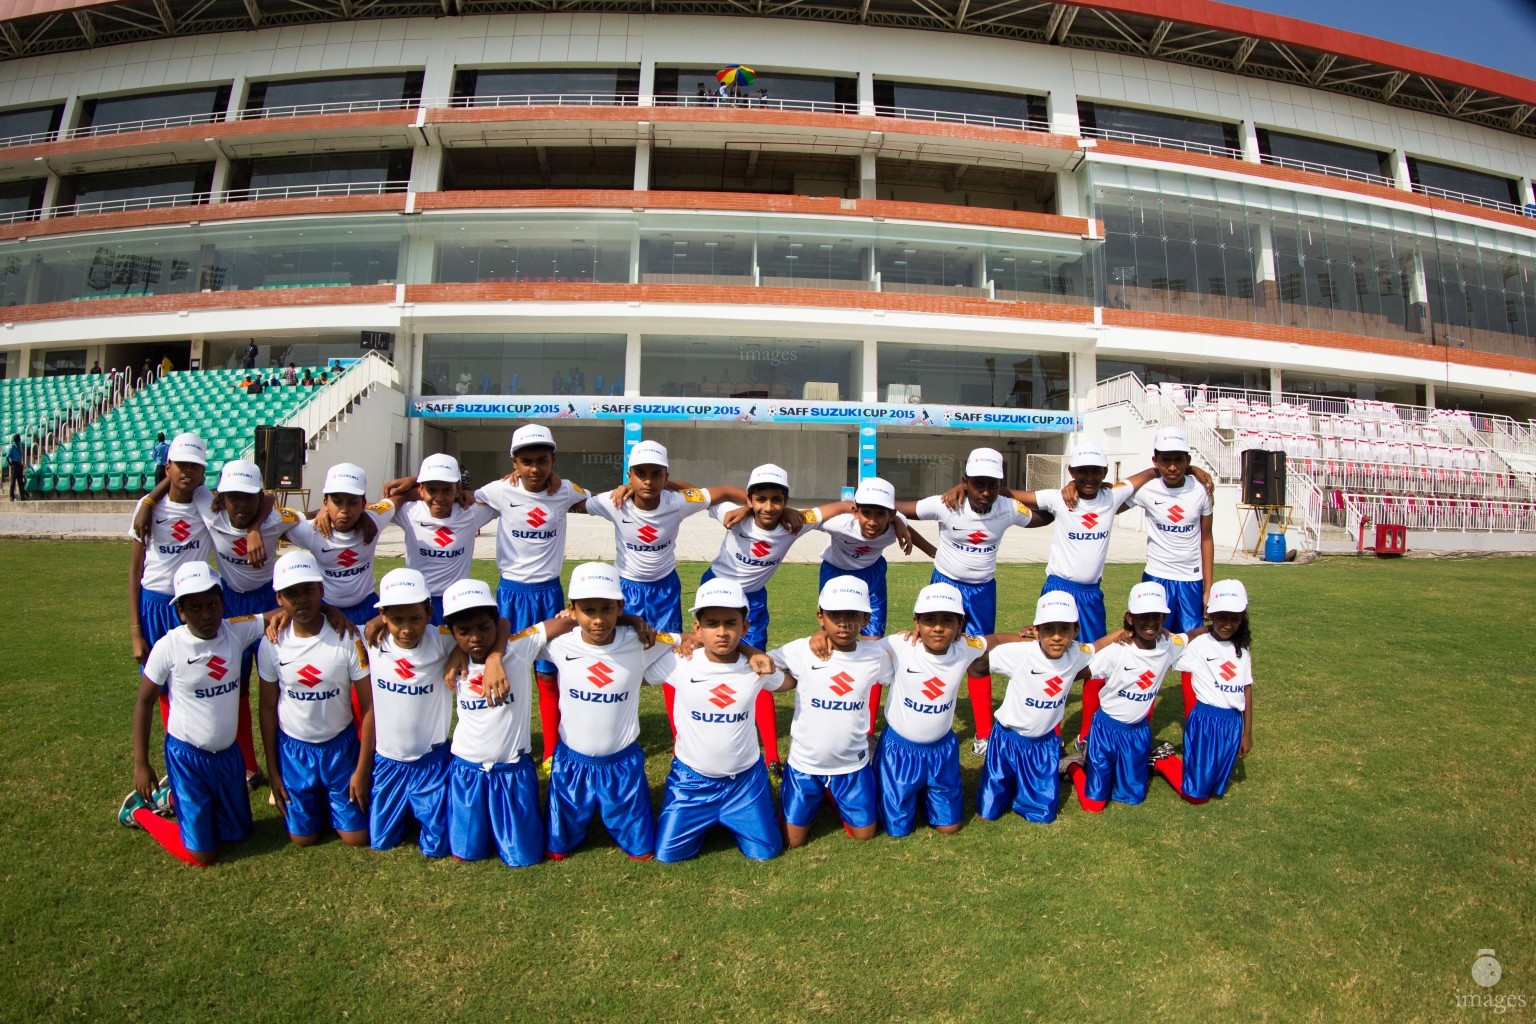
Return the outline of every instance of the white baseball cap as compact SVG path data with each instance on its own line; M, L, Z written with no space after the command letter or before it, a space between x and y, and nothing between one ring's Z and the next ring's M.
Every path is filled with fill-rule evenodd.
M420 571L408 568L397 568L385 574L379 583L379 607L404 606L430 601L430 592L423 575Z
M1244 585L1240 580L1230 579L1215 582L1212 588L1210 600L1207 609L1207 613L1226 612L1240 613L1246 610L1248 603L1248 596Z
M652 465L669 468L668 454L667 449L658 442L650 440L644 440L639 442L630 450L629 463L631 467L638 465Z
M1170 614L1170 610L1167 604L1165 590L1161 584L1149 581L1138 584L1132 588L1128 599L1127 612L1132 615L1152 613Z
M872 612L868 586L862 579L847 574L830 579L821 589L818 599L818 608L823 611L846 610L868 613Z
M787 493L790 488L788 473L782 468L773 464L764 464L753 469L748 480L748 490L761 485L770 485L782 487Z
M965 610L961 592L949 583L936 583L923 587L916 600L914 607L914 616L932 612L945 612L952 613L964 618Z
M247 460L234 460L224 465L218 481L217 490L222 493L234 492L238 493L259 494L264 490L261 472L254 462Z
M496 610L498 606L488 584L478 579L467 578L455 582L446 589L443 596L443 606L445 618L467 610L484 607Z
M876 506L894 510L896 506L896 499L893 485L882 478L874 477L862 480L857 487L854 498L854 504Z
M190 562L178 568L174 574L173 587L174 599L179 600L184 597L205 592L209 590L220 588L220 580L207 562Z
M288 552L278 559L274 566L273 589L279 592L293 585L309 582L324 583L324 578L312 553L306 550Z
M996 450L991 448L980 448L970 451L965 468L965 476L997 479L1001 481L1004 477L1004 463L1002 455Z
M418 483L435 482L460 483L463 477L458 461L451 455L439 453L428 456L421 464L417 476Z
M536 446L546 446L552 449L556 448L555 440L549 429L539 424L527 424L514 431L511 441L510 452L514 454L523 447Z
M322 494L349 494L365 496L367 492L366 472L361 466L349 463L339 463L329 469L325 478Z
M1060 591L1052 591L1041 595L1037 601L1033 624L1037 626L1053 622L1078 623L1080 619L1077 603L1070 594Z
M701 586L697 591L690 613L696 615L701 610L707 608L725 608L746 609L749 605L744 591L737 581L715 577Z
M1096 443L1083 439L1074 444L1068 463L1069 468L1090 467L1101 467L1107 469L1109 464L1107 456L1102 447Z
M599 562L588 562L576 566L572 572L567 593L571 601L586 599L609 599L623 601L624 597L617 572L613 566Z
M207 466L206 443L197 433L187 432L176 435L170 445L168 456L169 462L189 462Z
M1159 430L1155 436L1153 450L1159 452L1189 452L1189 444L1186 432L1180 427L1166 427Z

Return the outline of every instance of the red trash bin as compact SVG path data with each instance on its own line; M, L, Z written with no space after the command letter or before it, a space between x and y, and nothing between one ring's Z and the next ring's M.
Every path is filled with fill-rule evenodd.
M1379 557L1387 557L1400 556L1406 553L1406 526L1376 523L1375 554Z

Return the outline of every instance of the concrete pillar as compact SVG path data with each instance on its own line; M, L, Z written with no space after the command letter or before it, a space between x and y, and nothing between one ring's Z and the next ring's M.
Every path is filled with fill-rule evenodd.
M403 386L407 397L422 393L421 382L423 378L424 335L417 332L402 332L396 338L397 354L396 366L409 366ZM424 421L419 417L407 416L407 438L404 459L406 466L417 465L426 453L424 447ZM399 353L398 348L402 345L409 346L406 353Z
M873 338L866 338L862 341L861 368L861 382L862 401L866 403L880 402L878 383L878 341Z
M1283 374L1281 368L1277 367L1270 367L1270 398L1272 406L1280 403L1283 390Z
M1433 324L1435 311L1432 307L1423 255L1415 249L1407 282L1410 307L1405 325L1410 331L1416 330L1424 336L1423 340L1433 343L1436 334Z
M1047 98L1047 114L1051 133L1075 136L1080 135L1081 126L1078 114L1077 97L1074 91L1060 91L1052 89Z
M23 346L14 350L14 360L11 369L15 372L11 375L17 378L24 378L32 376L31 369L31 346Z
M856 95L859 115L864 116L875 116L874 81L873 73L869 71L860 71L858 75Z
M413 148L413 155L408 189L412 192L431 192L441 189L443 166L443 151L439 146L419 145Z
M444 101L452 97L455 60L452 52L429 52L424 65L421 99L425 101Z
M1080 415L1085 413L1093 407L1094 395L1097 381L1096 352L1093 348L1073 354L1069 361L1071 407L1072 411Z
M1399 149L1393 149L1391 156L1392 170L1396 187L1403 190L1411 190L1412 182L1406 153Z
M858 438L858 459L857 482L878 476L878 432L876 423L867 421L860 424Z
M201 368L203 365L205 346L205 339L201 337L195 337L189 340L189 367L197 367Z
M876 152L866 151L860 154L859 165L859 199L877 199L877 186L876 173L877 161Z
M1067 171L1060 171L1056 176L1055 213L1064 216L1076 216L1085 217L1089 215L1088 203L1079 186L1079 181L1076 175Z
M642 59L640 68L637 103L641 107L655 106L655 61Z
M236 73L232 81L230 96L223 120L230 121L238 121L245 105L247 85L247 78L244 74Z
M1274 307L1279 302L1277 264L1272 227L1269 223L1261 221L1257 225L1257 250L1255 254L1255 283L1253 300L1256 306Z
M641 375L642 335L636 332L629 332L626 337L624 381L624 396L629 397L637 397L641 395Z
M49 169L47 175L44 192L42 199L42 216L47 218L57 204L61 185L61 177Z
M1261 162L1261 152L1257 135L1256 127L1252 121L1244 120L1240 125L1240 143L1243 160L1255 163Z
M1436 387L1435 382L1425 382L1425 406L1430 409L1436 409Z
M649 140L643 139L636 143L633 187L634 191L648 191L650 187L650 173L652 144Z
M222 202L224 195L228 190L231 170L231 159L220 149L215 158L214 170L210 182L210 202Z
M72 94L65 99L61 114L60 125L60 138L66 137L69 131L75 127L80 111L80 96Z

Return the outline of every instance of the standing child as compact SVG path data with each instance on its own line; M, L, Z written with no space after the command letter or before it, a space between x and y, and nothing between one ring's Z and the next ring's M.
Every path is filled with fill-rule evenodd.
M672 863L697 856L708 830L718 824L732 833L742 854L752 860L768 860L780 854L783 845L769 780L749 723L749 712L760 689L782 689L786 680L760 652L752 652L740 643L746 629L747 601L738 583L721 579L700 586L692 610L698 649L689 656L666 651L645 671L646 683L673 687L678 718L675 754L665 785L656 838L656 859Z
M325 479L322 507L313 523L301 523L289 531L288 538L292 543L311 552L323 575L325 601L342 610L349 620L360 627L376 616L378 601L374 586L374 561L376 548L382 528L390 522L395 512L394 503L387 498L371 505L366 502L367 481L364 469L356 464L342 463L330 467Z
M394 521L405 535L404 556L407 567L419 571L426 581L431 596L432 622L439 625L443 623L443 594L450 585L469 576L476 538L480 528L498 517L495 510L479 502L463 507L460 502L462 476L459 464L452 455L434 454L424 459L414 481L401 481L408 485L403 495L399 495Z
M284 816L291 842L300 846L314 845L326 823L335 828L345 845L362 847L369 843L367 807L371 783L374 736L368 661L360 639L339 635L322 614L325 577L311 552L294 550L276 561L274 586L280 607L290 619L275 641L263 637L257 658L261 683L260 720L273 797ZM353 704L361 709L360 729L353 729Z
M860 635L870 620L872 603L866 581L854 576L838 576L826 582L819 593L817 615L821 635L831 649L825 659L813 655L811 638L796 640L769 654L777 666L785 671L786 687L796 691L789 760L780 791L789 847L804 846L824 795L830 797L847 833L856 840L870 840L876 832L879 804L876 774L869 756L869 734L881 686L890 682L893 672L892 654L886 644L860 643Z
M806 514L806 525L825 532L829 541L822 555L819 585L825 587L833 578L850 575L864 581L869 591L870 617L863 629L862 636L883 637L886 627L887 565L882 551L895 543L907 554L915 545L932 559L937 551L923 536L909 530L906 518L897 512L894 488L888 481L876 477L860 480L852 503L842 502L822 506ZM873 700L878 705L878 693Z
M1132 504L1144 510L1147 527L1147 561L1143 580L1163 585L1172 611L1166 627L1174 633L1200 628L1211 592L1214 560L1213 505L1205 487L1191 477L1189 443L1183 430L1171 426L1157 432L1152 459L1158 476L1137 492Z
M1223 795L1237 758L1248 756L1253 744L1252 729L1253 722L1251 633L1247 611L1248 599L1244 585L1239 580L1223 580L1212 585L1208 608L1211 622L1209 632L1193 639L1176 665L1196 698L1192 707L1186 706L1183 759L1160 748L1153 766L1187 802L1198 803Z
M167 479L171 482L167 495L159 500L141 499L152 507L152 522L146 535L130 534L133 541L129 577L130 616L133 657L142 667L156 641L179 625L171 591L176 570L186 563L208 561L210 544L203 516L211 505L212 495L203 486L206 463L206 445L196 433L179 433L170 446Z

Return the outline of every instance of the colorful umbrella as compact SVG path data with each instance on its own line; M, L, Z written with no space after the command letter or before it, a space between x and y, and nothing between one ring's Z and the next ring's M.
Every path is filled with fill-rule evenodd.
M749 86L756 80L757 74L754 69L740 64L727 67L717 72L716 77L721 83L727 86Z

